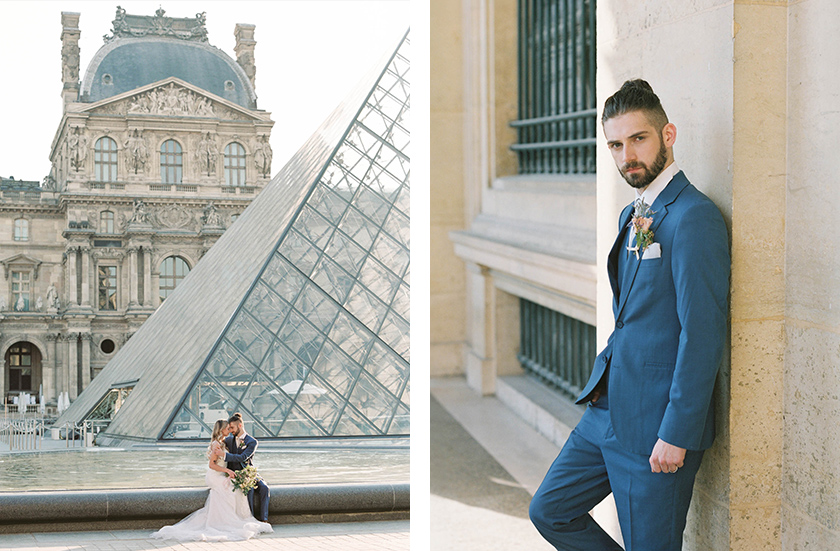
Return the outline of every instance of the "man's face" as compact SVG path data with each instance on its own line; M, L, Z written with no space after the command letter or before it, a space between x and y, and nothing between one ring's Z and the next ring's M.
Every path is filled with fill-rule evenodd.
M229 424L229 430L230 434L238 435L241 427L238 423L232 422L230 423Z
M629 185L637 189L645 189L659 174L672 158L670 149L675 138L675 127L669 123L663 128L661 134L650 122L643 111L632 111L607 120L603 126L609 149L619 171Z

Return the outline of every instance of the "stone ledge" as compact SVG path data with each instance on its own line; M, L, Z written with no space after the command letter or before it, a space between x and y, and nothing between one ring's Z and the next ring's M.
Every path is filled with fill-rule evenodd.
M562 447L571 432L582 416L586 406L576 406L572 400L559 392L548 387L527 375L498 377L496 384L496 397L525 422L557 446Z
M0 493L0 533L39 532L45 531L155 528L176 522L204 505L209 489L182 488L178 489L154 489L14 492ZM343 485L302 485L273 487L271 492L269 521L274 524L408 519L410 508L410 486L406 484L347 484Z

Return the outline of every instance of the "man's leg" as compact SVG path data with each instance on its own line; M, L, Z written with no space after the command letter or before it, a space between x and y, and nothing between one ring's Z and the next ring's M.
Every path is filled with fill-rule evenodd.
M257 487L255 491L258 495L254 499L256 506L258 503L258 511L254 511L256 518L264 522L268 522L269 510L270 492L269 487L261 480L257 480ZM258 512L260 516L256 516Z
M559 550L568 551L620 551L621 547L595 522L588 512L611 492L610 483L601 450L580 434L603 434L599 417L594 415L591 406L567 441L559 455L552 465L532 500L529 511L532 522L543 537Z
M611 481L626 551L680 551L682 547L682 538L696 474L704 452L688 451L683 466L675 473L653 473L648 462L649 456L631 454L621 449L612 435L603 451Z

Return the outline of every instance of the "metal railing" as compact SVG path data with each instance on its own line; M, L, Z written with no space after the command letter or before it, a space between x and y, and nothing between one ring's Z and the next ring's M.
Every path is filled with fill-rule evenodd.
M595 327L525 299L520 299L520 351L517 357L524 369L546 382L557 387L572 397L577 397L588 380L591 373L596 355L596 331Z
M517 143L510 147L519 157L520 174L548 173L571 174L595 173L596 118L597 114L595 93L596 45L595 0L518 0L519 119L510 123L517 131Z
M46 429L46 422L42 419L6 419L0 422L0 443L7 445L10 451L29 450L34 450L41 449L44 433Z

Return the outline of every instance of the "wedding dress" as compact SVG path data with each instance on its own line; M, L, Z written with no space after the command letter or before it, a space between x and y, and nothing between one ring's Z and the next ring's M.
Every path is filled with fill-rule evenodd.
M152 534L152 538L165 539L173 539L181 541L239 541L249 539L260 533L274 532L270 524L259 521L251 514L246 495L238 489L234 491L231 480L226 473L213 470L208 467L205 476L205 480L210 491L204 507L192 513L176 524L164 527ZM226 464L222 457L215 462L219 466L225 468Z

